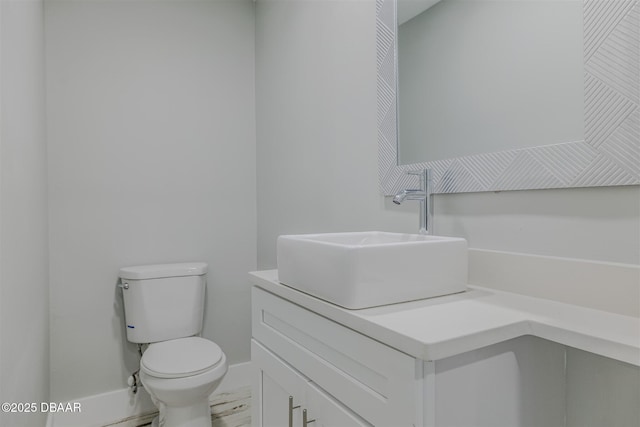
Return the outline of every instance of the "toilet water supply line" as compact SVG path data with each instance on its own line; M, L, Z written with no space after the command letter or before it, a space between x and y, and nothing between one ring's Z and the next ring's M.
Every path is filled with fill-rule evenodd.
M135 371L128 377L127 382L133 394L136 394L138 389L138 375L140 370L139 368ZM138 352L141 360L143 352L142 348L142 344L138 344ZM139 386L142 386L141 382Z

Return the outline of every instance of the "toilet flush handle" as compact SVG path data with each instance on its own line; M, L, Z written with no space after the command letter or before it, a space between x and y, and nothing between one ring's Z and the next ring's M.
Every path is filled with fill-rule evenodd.
M123 283L119 283L118 286L119 287L123 289L124 290L129 289L129 284L125 282Z

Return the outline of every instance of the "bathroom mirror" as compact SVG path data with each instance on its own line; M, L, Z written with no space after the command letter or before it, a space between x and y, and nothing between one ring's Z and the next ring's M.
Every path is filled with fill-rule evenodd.
M388 196L414 184L405 171L432 168L435 193L445 193L640 184L640 165L638 91L639 84L638 47L639 11L637 1L525 0L377 0L378 104L379 172L381 191Z

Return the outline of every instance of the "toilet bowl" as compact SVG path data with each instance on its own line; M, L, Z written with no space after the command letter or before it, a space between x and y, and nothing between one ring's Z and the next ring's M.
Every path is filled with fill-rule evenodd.
M120 270L120 287L123 293L126 332L128 341L140 344L148 344L140 362L140 380L159 410L159 426L164 427L211 427L211 416L208 398L219 384L228 370L226 357L218 345L209 340L199 337L203 326L207 263L178 263L127 267Z
M221 381L228 369L226 357L219 347L213 342L199 337L188 337L151 344L144 353L140 365L140 380L160 410L159 426L175 427L211 427L211 414L208 398Z

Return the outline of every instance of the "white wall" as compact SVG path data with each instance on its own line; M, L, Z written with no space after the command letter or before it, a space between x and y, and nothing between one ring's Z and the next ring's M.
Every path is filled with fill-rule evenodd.
M569 392L567 396L567 427L627 427L640 425L640 408L638 404L640 400L640 369L635 366L605 358L594 354L575 349L567 348L567 388Z
M621 187L600 187L568 189L517 191L438 195L435 201L435 229L438 234L466 237L470 247L541 255L635 264L640 264L640 186L625 186ZM604 283L603 292L607 291Z
M231 364L250 360L250 299L247 272L256 268L256 213L254 61L254 7L252 1L77 1L53 0L46 3L47 113L49 148L51 323L51 399L63 401L125 387L127 376L138 367L136 348L125 341L121 294L116 288L118 268L129 265L202 260L210 265L204 336L216 341L226 353Z
M373 1L258 1L256 12L256 64L258 183L258 262L260 268L274 268L276 264L275 249L276 238L279 234L376 229L391 230L404 226L407 230L417 227L417 215L403 215L402 211L386 207L377 187L377 159L375 47L375 5Z
M40 0L1 1L0 4L0 232L0 402L48 402L49 394L48 279L46 162L44 103L44 70L43 5ZM46 414L0 413L0 425L16 427L44 425Z
M436 425L440 427L459 426L488 427L561 427L565 426L565 346L530 336L524 336L487 347L440 360L435 362L435 382L436 386L435 407Z

